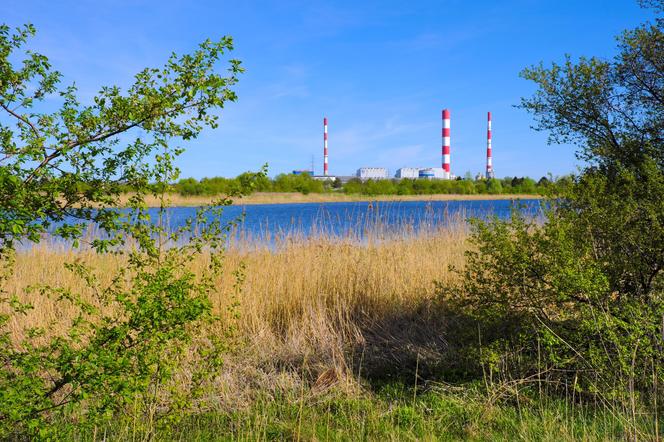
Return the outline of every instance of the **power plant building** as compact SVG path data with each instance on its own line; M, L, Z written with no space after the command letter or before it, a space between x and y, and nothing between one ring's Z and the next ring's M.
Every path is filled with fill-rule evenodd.
M448 175L448 173L445 169L441 167L442 168L426 168L420 169L418 174L418 178L427 179L451 179L453 175Z
M293 170L292 173L294 175L299 175L308 174L308 175L313 177L314 175L314 171L312 170Z
M422 168L408 167L404 167L397 170L395 177L401 179L415 179L419 178L419 173L421 169Z
M388 169L381 167L362 167L357 170L357 177L361 179L388 179Z

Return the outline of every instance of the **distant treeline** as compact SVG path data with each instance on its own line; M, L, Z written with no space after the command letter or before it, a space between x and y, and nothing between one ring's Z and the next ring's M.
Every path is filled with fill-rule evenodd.
M508 177L497 179L473 179L469 177L452 180L399 179L362 180L355 178L345 183L338 179L326 182L314 179L306 173L301 175L281 174L272 179L264 176L257 177L251 173L244 173L234 178L215 177L198 180L191 178L183 179L172 185L172 191L185 196L206 196L232 193L246 187L248 183L253 182L253 192L298 192L303 194L333 192L342 192L348 194L373 195L413 195L448 194L545 194L554 186L565 186L570 180L567 176L557 179L542 177L537 181L528 177Z
M527 177L507 177L500 179L481 179L477 180L471 179L443 180L413 179L389 180L375 180L361 181L355 178L343 185L344 193L370 195L417 195L442 194L545 194L552 185L560 185L559 180L555 182L545 177L537 181Z

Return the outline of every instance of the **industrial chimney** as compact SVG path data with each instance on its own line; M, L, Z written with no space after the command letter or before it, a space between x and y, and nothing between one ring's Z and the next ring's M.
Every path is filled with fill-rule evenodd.
M328 118L324 117L324 176L328 176L328 124L327 119Z
M491 112L488 112L487 129L487 147L486 170L486 175L487 179L494 178L494 174L492 162L492 121Z
M443 139L442 153L444 176L445 179L450 179L450 112L447 108L442 111L443 128L442 131L442 141Z

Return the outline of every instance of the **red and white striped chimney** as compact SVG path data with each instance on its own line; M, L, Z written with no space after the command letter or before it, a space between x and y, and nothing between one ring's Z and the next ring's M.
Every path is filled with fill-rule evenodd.
M488 112L487 129L487 148L486 171L486 178L493 178L494 176L492 161L492 121L491 112Z
M442 141L443 139L442 154L443 162L442 166L444 170L444 178L449 180L450 176L450 112L447 108L442 111L443 128L442 131Z
M328 118L324 117L324 176L328 176L328 124L327 119Z
M328 171L327 168L327 117L326 117L324 118L323 119L323 175L327 176Z

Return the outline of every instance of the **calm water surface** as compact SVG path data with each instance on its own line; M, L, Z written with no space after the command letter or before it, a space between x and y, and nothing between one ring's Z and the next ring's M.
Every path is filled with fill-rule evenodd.
M230 221L241 218L237 233L255 239L270 240L276 236L299 235L307 237L319 235L336 236L346 236L350 234L361 237L369 231L397 232L404 230L416 232L422 229L439 228L455 222L459 223L470 217L486 218L493 215L503 219L509 217L511 210L515 207L531 216L537 216L541 208L539 200L476 200L472 201L418 201L396 202L350 202L241 205L224 208L223 221ZM168 209L167 218L171 226L180 226L189 218L195 215L196 207L175 207ZM151 209L151 214L157 215L157 209Z
M301 239L323 236L329 239L338 238L363 242L368 238L385 239L413 236L453 225L464 225L467 219L473 217L485 219L493 215L505 220L514 208L532 217L537 217L541 212L542 203L539 199L518 200L429 201L383 202L346 202L239 205L225 207L220 221L225 224L236 222L229 239L229 244L250 245L254 244L272 246L283 240L295 237ZM166 209L165 221L170 229L184 226L187 220L195 217L198 209L194 207L174 207ZM93 227L86 233L87 238L105 236L104 232ZM71 244L51 237L51 245L69 248ZM156 223L159 212L157 208L148 210L151 217ZM22 245L30 249L32 243ZM77 222L71 218L70 223Z

